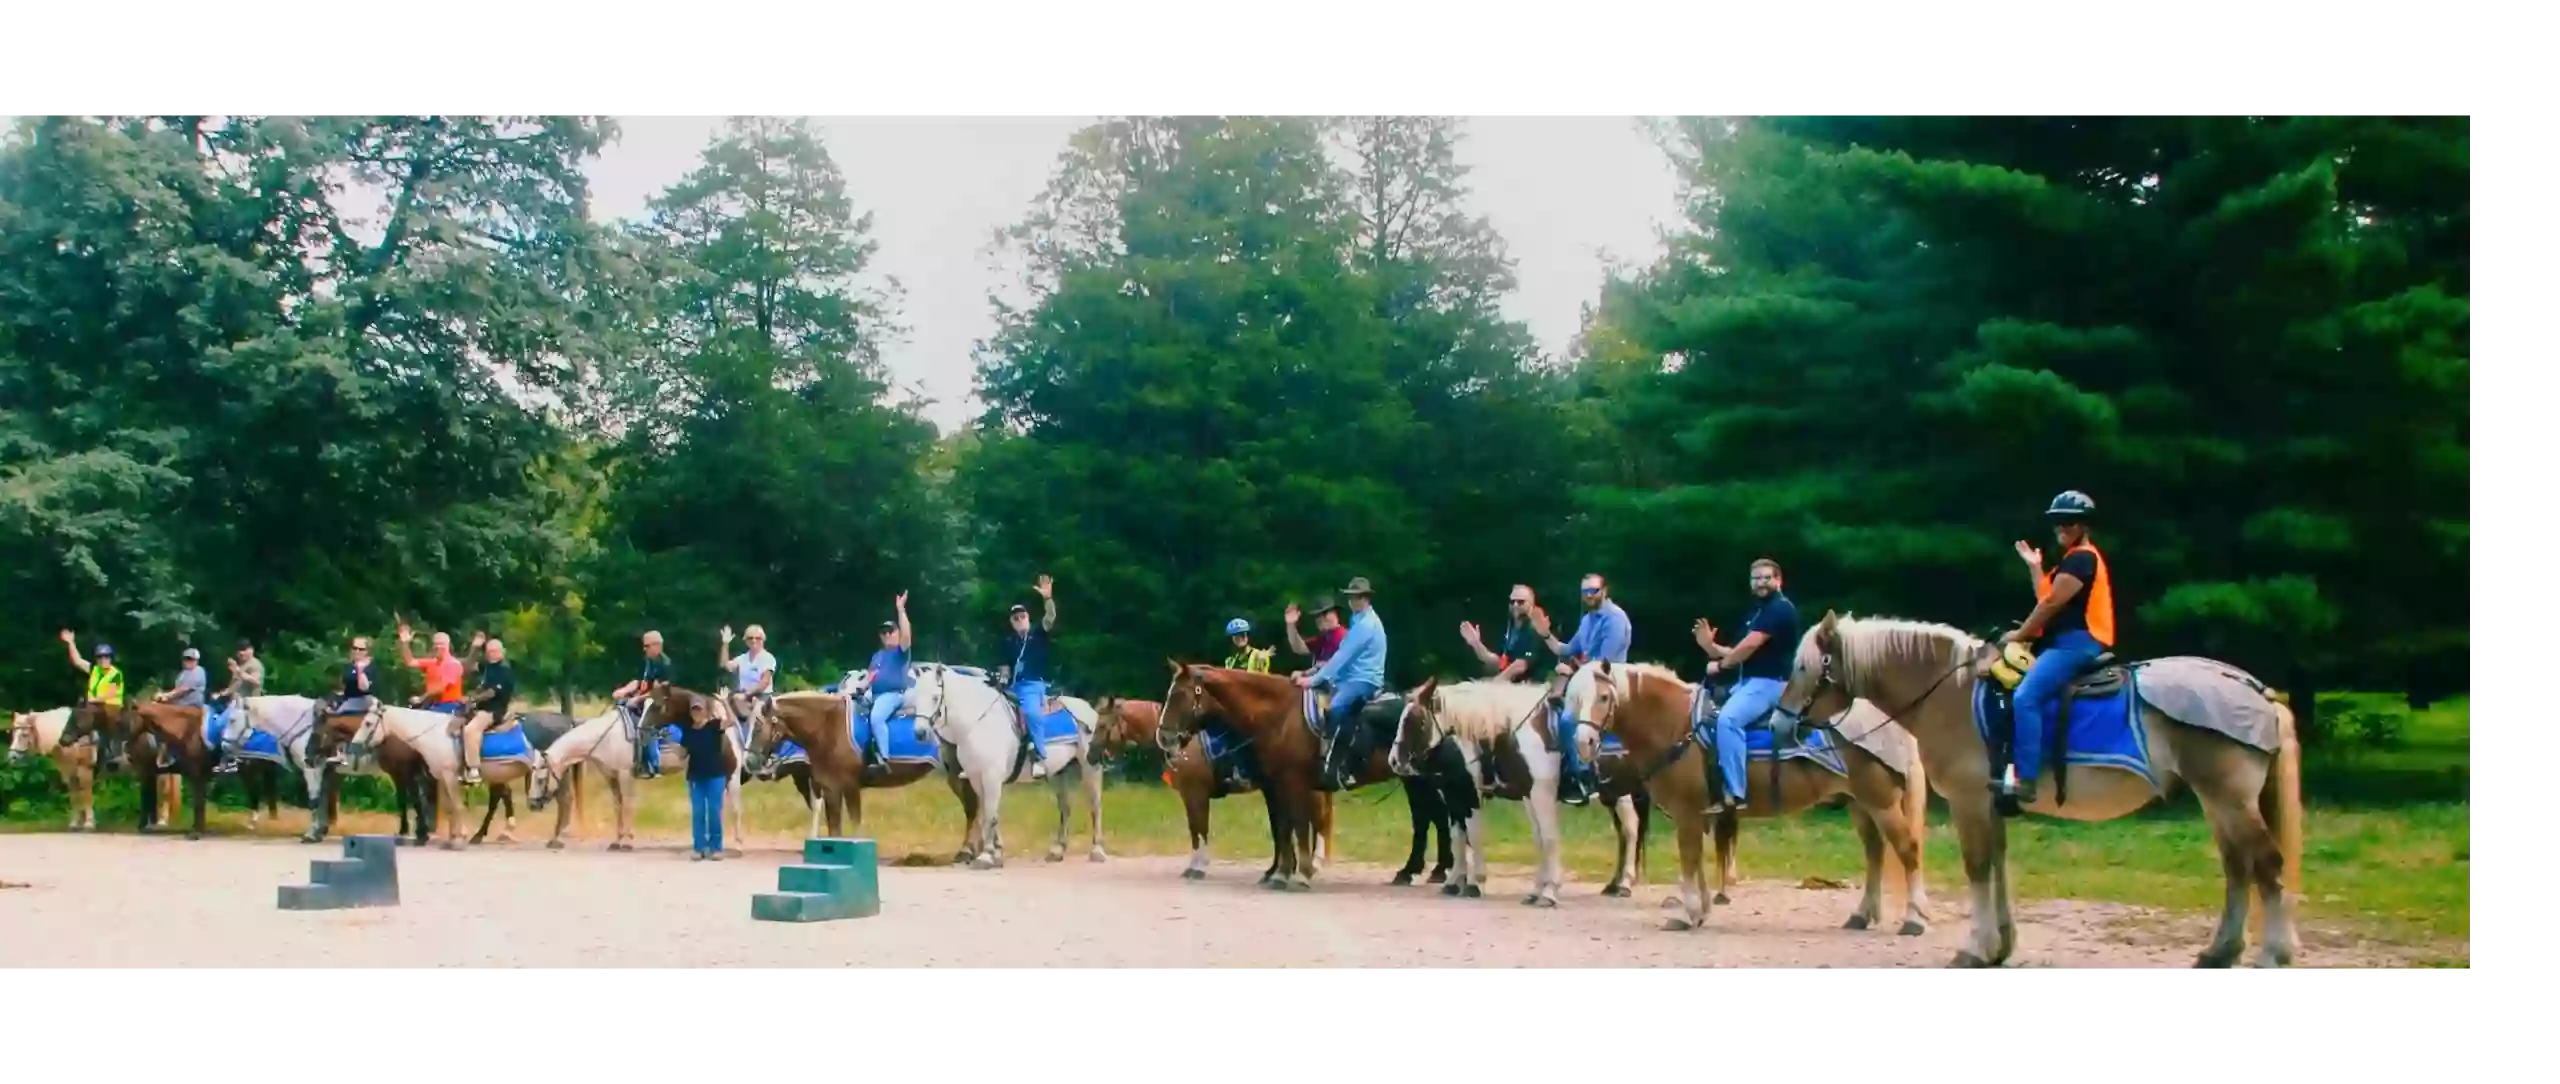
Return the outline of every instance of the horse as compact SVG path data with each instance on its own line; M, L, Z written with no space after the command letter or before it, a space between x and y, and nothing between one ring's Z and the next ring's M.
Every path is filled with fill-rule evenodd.
M444 850L461 849L461 754L453 734L463 720L457 715L391 706L378 699L346 743L346 751L360 752L398 742L417 752L424 772L437 783L439 820L447 827ZM536 751L529 762L512 758L483 759L483 780L493 787L525 781L533 801L548 799L548 774L535 769L541 755Z
M202 708L155 701L127 702L122 709L123 732L128 742L127 759L144 785L144 825L153 816L151 794L158 779L172 775L192 783L191 823L184 837L192 842L203 838L205 807L216 756L204 733ZM74 724L86 733L102 733L103 709L93 701L74 709ZM157 752L140 739L147 734L178 761L174 773L159 768Z
M96 777L94 743L75 743L65 747L60 741L74 709L66 707L31 713L12 713L8 759L12 764L28 758L51 757L69 795L70 817L68 828L72 831L96 831L94 785Z
M1204 880L1212 860L1209 846L1210 802L1227 794L1260 791L1265 798L1268 823L1273 826L1273 858L1258 882L1269 886L1277 875L1281 850L1285 845L1278 832L1279 818L1272 812L1270 792L1252 778L1230 779L1221 787L1213 760L1205 744L1205 735L1193 735L1167 753L1163 781L1178 793L1184 803L1192 851L1181 877L1188 880ZM1157 744L1163 705L1154 701L1106 698L1096 705L1098 722L1093 743L1097 755L1108 758L1122 749ZM1320 867L1334 855L1332 794L1318 791L1315 812L1314 862ZM1418 849L1403 874L1407 881L1420 864ZM1435 871L1435 879L1445 878L1448 866Z
M1172 675L1159 728L1159 740L1185 741L1201 731L1206 715L1220 716L1251 745L1271 807L1275 838L1281 842L1281 867L1269 888L1310 891L1316 869L1313 857L1315 786L1320 747L1314 728L1308 724L1302 690L1288 677L1167 660ZM1357 761L1353 777L1346 781L1351 789L1397 777L1387 749L1402 700L1401 693L1387 693L1364 709L1350 740L1364 741L1371 731L1385 729L1390 737ZM1436 788L1406 786L1404 790L1415 817L1417 844L1433 824L1448 832L1447 811L1440 806Z
M539 759L547 761L549 751L558 740L577 725L577 720L565 713L544 711L516 713L513 718L527 745ZM507 782L483 780L487 788L483 820L467 842L474 846L483 842L502 805L506 817L499 838L502 843L514 843L515 811L511 787ZM561 823L555 830L555 843L568 821L579 816L578 797L583 790L583 771L572 770L567 776L565 788L555 786L553 792L562 800ZM529 802L533 811L539 812L546 802Z
M1666 667L1653 664L1616 665L1604 662L1575 671L1565 694L1577 718L1618 737L1656 804L1674 817L1681 854L1679 897L1682 913L1665 921L1667 930L1702 928L1715 902L1728 902L1706 894L1703 860L1712 772L1718 771L1711 747L1696 738L1699 691ZM1745 779L1751 794L1776 796L1775 802L1762 807L1770 816L1797 811L1845 793L1869 862L1862 901L1845 926L1864 930L1881 919L1882 851L1890 845L1906 877L1904 934L1915 935L1926 931L1925 894L1920 882L1920 827L1925 821L1925 778L1908 778L1894 765L1915 759L1895 752L1888 735L1873 732L1830 744L1838 757L1836 768L1776 755L1769 774ZM1731 862L1731 848L1720 843L1719 864ZM1829 709L1836 714L1853 707L1845 701ZM1890 720L1874 718L1875 730Z
M1486 882L1481 800L1485 796L1526 802L1539 861L1532 892L1521 902L1533 906L1555 907L1562 876L1560 814L1556 799L1560 768L1543 686L1480 679L1444 686L1435 678L1409 693L1392 752L1398 771L1407 773L1407 787L1435 788L1460 841L1459 873L1443 890L1444 895L1478 898ZM1643 841L1652 805L1622 756L1600 757L1595 734L1582 738L1602 777L1601 797L1618 835L1617 863L1603 896L1630 897L1641 878Z
M366 713L322 713L303 757L305 767L316 766L323 773L327 815L333 824L337 815L338 787L345 771L375 770L391 781L399 823L394 839L403 845L426 846L440 806L422 755L404 742L386 739L353 755L347 746L365 721Z
M817 800L810 807L809 837L818 837L822 814L828 836L842 836L848 808L855 831L861 826L861 794L864 788L891 788L909 785L940 769L940 760L911 760L869 764L852 735L853 713L851 698L838 693L796 692L777 695L772 709L754 723L744 757L746 770L753 773L770 763L781 743L786 739L800 746L806 757L806 776ZM718 698L662 684L650 695L668 699L671 705L661 718L677 718L676 711L690 715L698 701L703 711L725 711ZM952 782L955 793L961 792L957 781Z
M604 785L614 796L614 841L603 847L610 851L635 851L632 832L632 812L640 803L640 781L631 770L640 759L632 742L632 733L650 733L650 721L661 703L648 700L644 718L629 719L620 705L605 705L602 713L556 737L543 752L542 770L554 792L561 794L561 819L550 828L550 841L542 844L552 852L569 845L560 839L567 834L574 800L586 778L586 763L604 768ZM533 811L543 810L543 800L529 800ZM732 775L732 793L737 788Z
M1036 762L1058 803L1058 828L1046 861L1063 861L1069 842L1071 805L1068 790L1070 774L1084 781L1092 841L1087 860L1098 863L1107 860L1101 827L1102 775L1091 766L1088 754L1097 719L1091 704L1075 697L1054 697L1072 721L1068 734L1037 736L1027 752L1020 728L1036 725L1021 716L1010 693L997 688L980 670L924 661L913 666L915 681L905 704L943 743L950 780L971 823L960 860L978 869L1000 868L1003 863L1000 811L1005 784L1023 779ZM868 673L856 676L847 684L858 690L868 685Z
M2123 693L2091 695L2099 704L2121 694L2124 733L2134 755L2113 755L2110 763L2064 762L2026 812L2090 822L2119 818L2150 804L2182 779L2197 794L2215 836L2226 878L2226 904L2211 939L2195 960L2198 967L2230 967L2242 954L2253 886L2262 909L2261 966L2288 966L2300 949L2289 891L2299 892L2303 820L2299 742L2292 714L2279 695L2239 670L2211 660L2182 657L2136 663ZM1992 652L1982 641L1953 627L1925 622L1828 614L1799 642L1782 704L1796 704L1808 718L1856 697L1891 706L1886 712L1913 735L1936 791L1949 801L1974 905L1971 937L1950 966L1999 966L2015 951L2015 929L2006 857L2005 824L1994 807L1989 746L1973 712L1979 675ZM2060 754L2068 737L2099 738L2097 712L2089 732L2071 724L2053 743Z
M242 784L250 796L250 830L257 830L261 788L269 814L274 814L276 779L281 764L246 752L251 733L262 733L274 740L283 764L290 764L302 775L310 805L310 824L300 839L307 844L325 839L334 811L327 792L328 774L325 767L314 762L308 754L318 728L317 702L309 697L281 695L240 698L234 705L221 736L220 751L227 751L239 761Z

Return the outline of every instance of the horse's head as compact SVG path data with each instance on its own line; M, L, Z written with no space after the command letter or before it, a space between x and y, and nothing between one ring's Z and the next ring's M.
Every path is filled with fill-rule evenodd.
M1411 775L1449 732L1442 718L1443 705L1438 679L1433 677L1407 695L1405 706L1399 720L1395 739L1389 750L1390 769L1401 775Z
M1847 710L1853 699L1844 682L1839 658L1840 638L1837 611L1827 611L1822 620L1803 634L1798 645L1786 685L1779 699L1780 708L1808 720L1834 718Z
M1563 698L1573 720L1592 726L1597 731L1614 731L1626 696L1618 668L1605 659L1574 670L1567 683Z
M1207 688L1207 676L1210 668L1203 664L1186 664L1167 658L1172 677L1155 730L1156 745L1168 757L1174 756L1220 709Z
M385 732L385 722L390 706L385 698L375 697L369 707L346 734L345 741L331 752L326 760L342 768L350 767L354 760L369 754L380 746ZM340 716L320 728L322 732L335 732L346 716ZM314 757L319 757L320 735L314 734Z
M37 746L33 714L12 712L11 717L10 740L8 754L8 762L15 763L35 755Z

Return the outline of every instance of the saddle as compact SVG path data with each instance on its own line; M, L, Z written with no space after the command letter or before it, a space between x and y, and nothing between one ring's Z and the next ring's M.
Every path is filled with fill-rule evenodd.
M1404 694L1390 690L1382 690L1363 705L1352 731L1357 750L1365 751L1394 740L1405 706ZM1332 691L1309 688L1303 696L1303 721L1319 739L1330 739L1325 720L1334 697Z
M2097 699L2121 693L2130 678L2130 668L2120 663L2112 650L2100 653L2062 689L2054 718L2054 732L2046 747L2042 772L2051 782L2057 807L2067 803L2067 761L2072 701L2082 699ZM2037 656L2023 643L2005 643L1988 672L1993 681L1982 701L1982 710L1991 717L1990 774L1995 781L2003 778L2012 764L2016 732L2015 691Z
M2065 699L2105 696L2120 691L2129 676L2129 668L2121 664L2113 652L2102 652L2065 687ZM2035 660L2035 653L2022 643L2004 644L1989 673L2003 691L2014 692Z

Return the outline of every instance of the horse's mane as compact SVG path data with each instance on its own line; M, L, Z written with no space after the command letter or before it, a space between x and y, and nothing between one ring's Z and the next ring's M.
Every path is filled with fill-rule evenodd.
M1435 691L1440 721L1460 737L1479 744L1491 743L1524 723L1538 711L1544 700L1544 687L1537 684L1507 682L1487 679L1436 687Z
M1876 667L1915 661L1943 667L1982 648L1981 640L1950 625L1899 618L1842 616L1834 624L1839 643L1838 659L1844 683L1854 688L1866 687Z

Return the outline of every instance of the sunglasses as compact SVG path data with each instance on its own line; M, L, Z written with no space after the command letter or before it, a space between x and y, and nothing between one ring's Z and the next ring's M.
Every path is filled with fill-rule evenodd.
M1585 597L1596 597L1602 593L1602 589L1594 587L1586 587L1581 590L1581 594Z

